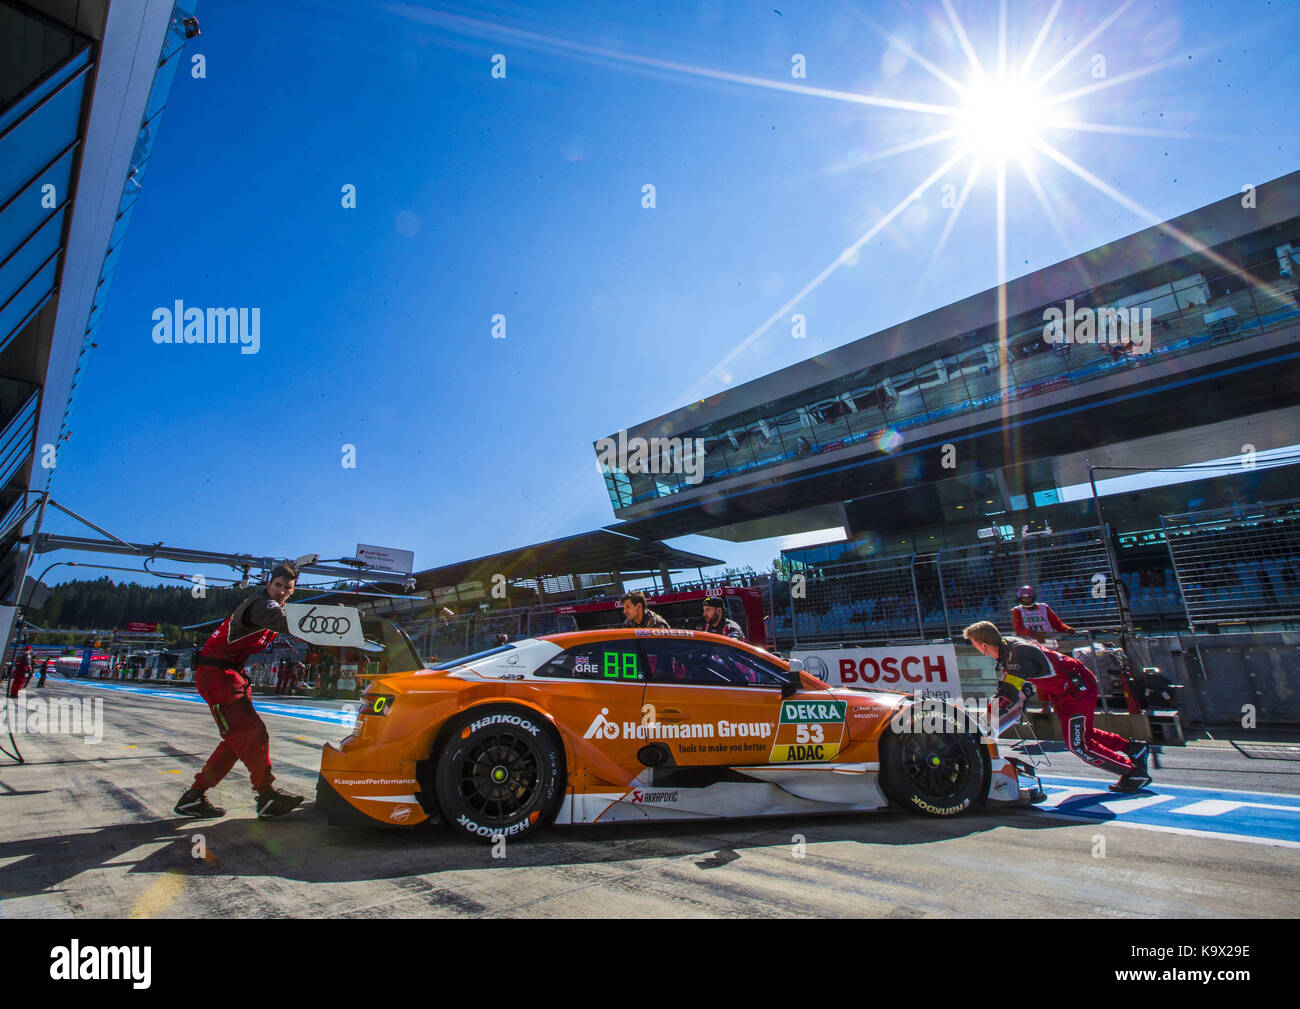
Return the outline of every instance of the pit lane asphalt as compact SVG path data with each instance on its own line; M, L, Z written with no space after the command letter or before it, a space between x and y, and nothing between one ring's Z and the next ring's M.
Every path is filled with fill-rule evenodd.
M0 763L0 917L321 917L954 916L1295 917L1300 902L1300 836L1291 845L1218 836L1205 816L1197 833L1172 833L1079 809L978 811L947 821L901 813L547 829L529 841L508 844L505 858L440 826L405 831L329 826L310 805L278 821L257 821L245 772L238 766L212 797L229 812L219 821L181 820L170 809L217 740L215 728L204 705L158 692L52 678L28 696L103 698L103 741L93 745L71 735L18 735L27 764ZM1300 753L1280 743L1244 754L1231 744L1202 744L1160 753L1155 786L1190 795L1257 790L1261 806L1292 807L1300 793ZM272 760L282 786L313 796L320 744L343 736L335 702L258 698L272 735ZM1048 783L1073 781L1076 789L1109 782L1071 755L1055 752L1040 772ZM1289 813L1263 811L1274 825Z

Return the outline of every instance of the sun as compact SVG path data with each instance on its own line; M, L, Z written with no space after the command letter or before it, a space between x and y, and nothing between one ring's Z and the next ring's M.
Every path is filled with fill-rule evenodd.
M960 131L974 152L988 162L999 164L1013 158L1023 160L1030 154L1046 121L1044 101L1028 85L1009 77L981 77L967 86L957 119Z
M741 86L909 114L919 120L917 135L878 149L873 140L861 163L878 163L926 148L938 148L940 163L733 347L711 368L703 370L684 398L699 399L732 379L728 367L840 269L857 263L862 249L936 186L960 189L918 282L918 294L943 258L947 243L977 183L991 174L996 205L995 266L999 296L1004 296L1007 282L1007 207L1010 185L1020 184L1007 169L1014 164L1069 256L1077 251L1060 220L1045 171L1064 170L1230 273L1237 268L1186 234L1171 230L1165 220L1078 164L1047 139L1047 135L1146 136L1169 140L1204 139L1179 128L1092 121L1080 103L1090 96L1183 64L1182 53L1079 85L1051 84L1054 78L1073 67L1077 73L1094 44L1135 2L1126 0L1092 27L1056 24L1064 0L1053 0L1031 44L1023 52L1008 46L1007 0L998 4L997 45L980 54L950 0L938 0L948 23L943 48L962 50L965 68L940 66L911 44L903 33L889 31L859 11L857 17L953 96L944 100L921 100L813 85L798 80L770 79L624 52L564 39L521 33L529 41L576 57L706 80L718 86ZM498 39L501 26L457 18L458 27L469 23L486 38ZM1053 40L1080 36L1068 51L1054 52ZM966 161L965 181L954 188L954 169ZM442 19L429 13L423 20Z

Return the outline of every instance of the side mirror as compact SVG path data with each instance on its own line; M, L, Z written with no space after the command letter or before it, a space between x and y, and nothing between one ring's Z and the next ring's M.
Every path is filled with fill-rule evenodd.
M783 683L781 693L783 699L787 699L795 694L802 686L801 678L798 671L793 671L791 677Z
M788 661L789 668L792 672L796 673L804 668L802 660L793 658Z

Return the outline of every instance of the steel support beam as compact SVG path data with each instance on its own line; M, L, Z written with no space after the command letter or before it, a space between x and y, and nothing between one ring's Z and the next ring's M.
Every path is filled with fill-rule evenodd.
M122 541L46 533L40 533L35 538L35 553L45 553L61 549L97 553L107 553L168 560L197 565L227 566L232 568L271 569L285 558L277 557L198 550L160 544L141 544ZM403 585L410 576L404 572L395 572L383 569L361 568L318 563L301 567L301 573L354 580L390 582Z

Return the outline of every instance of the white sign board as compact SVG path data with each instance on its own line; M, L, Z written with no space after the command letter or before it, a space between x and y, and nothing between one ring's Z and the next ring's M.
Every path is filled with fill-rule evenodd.
M7 646L17 608L13 606L4 605L0 607L0 652Z
M928 694L953 698L962 696L956 652L953 644L900 646L884 648L855 648L797 651L792 652L791 657L802 661L806 671L833 686L849 686L898 690L910 692L919 690Z
M409 574L413 572L414 552L392 548L387 548L366 544L358 544L356 558L373 568Z
M354 647L364 647L365 640L361 627L360 615L355 607L309 603L285 603L283 607L287 619L290 634L309 643L331 647L349 646Z

